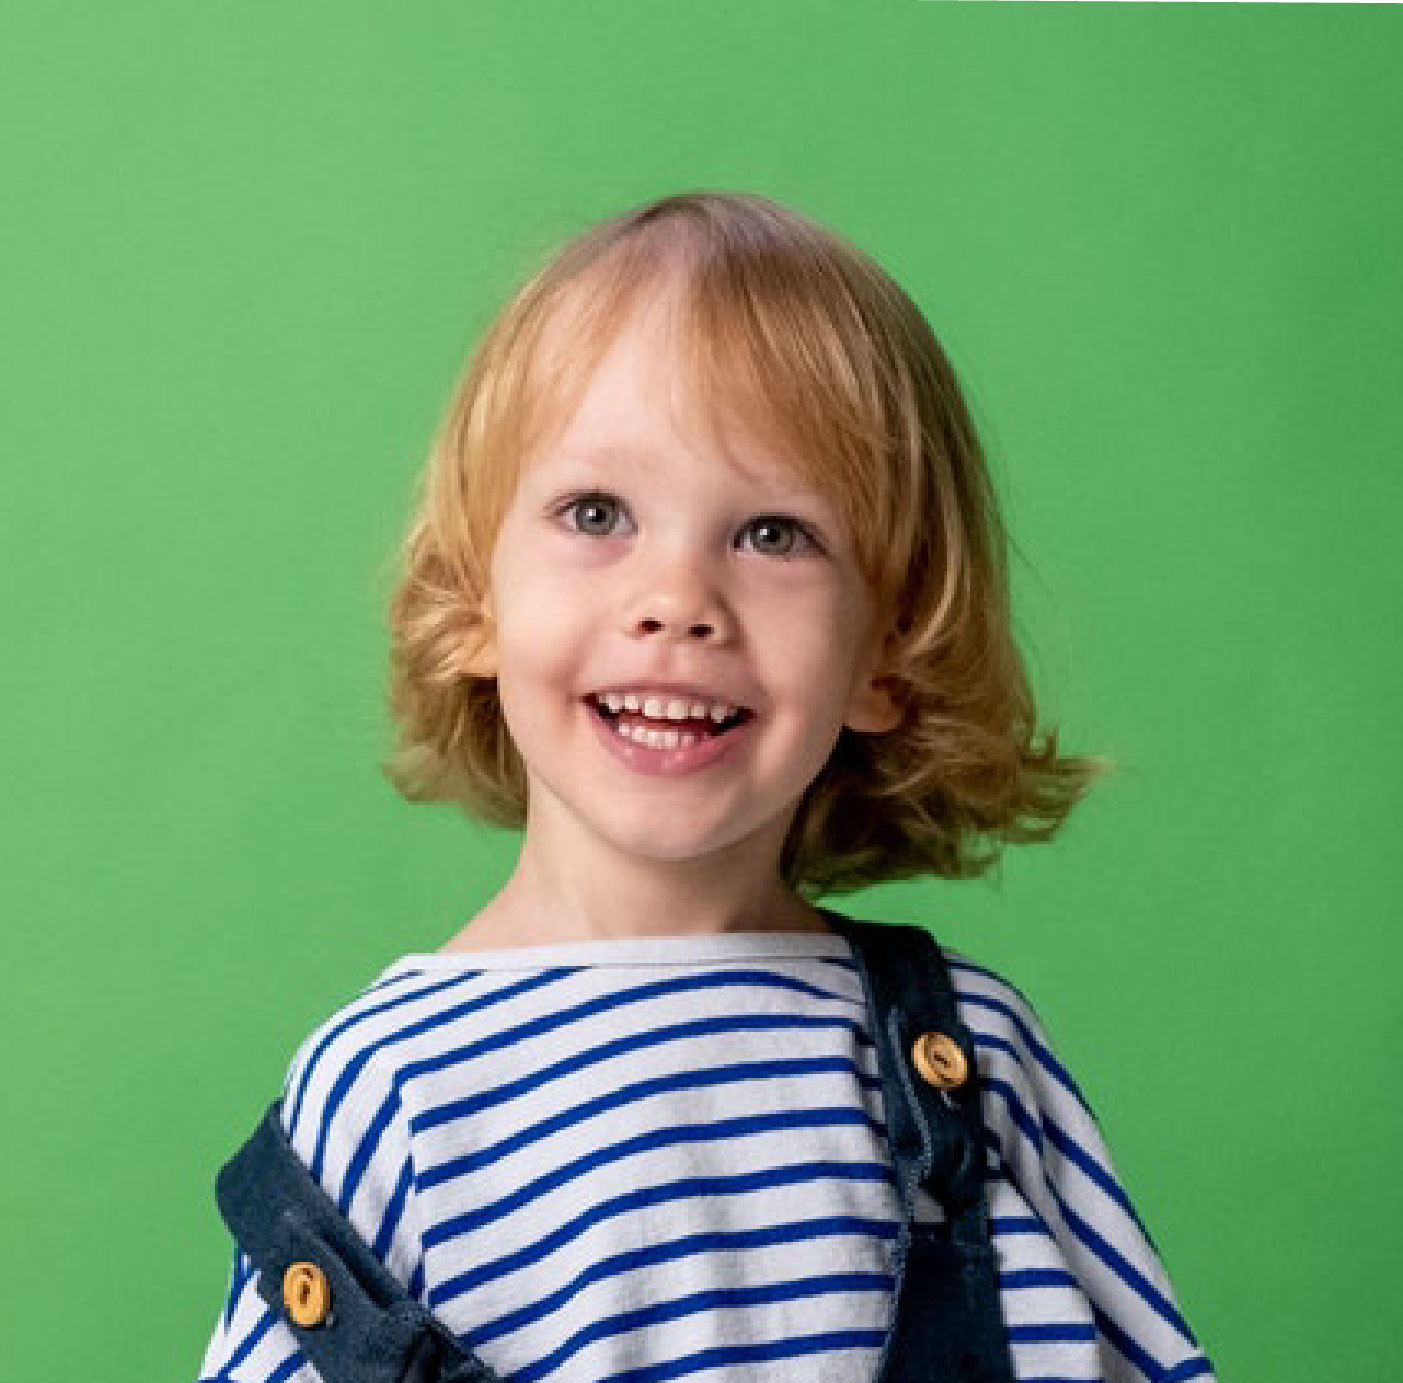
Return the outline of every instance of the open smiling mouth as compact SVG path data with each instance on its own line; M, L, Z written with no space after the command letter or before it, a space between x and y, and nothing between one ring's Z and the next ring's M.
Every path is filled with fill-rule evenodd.
M742 707L718 724L710 716L678 720L649 718L640 713L623 710L617 712L611 711L599 701L595 695L585 698L597 716L624 738L634 739L645 744L659 736L673 735L701 739L719 739L755 718L754 713Z

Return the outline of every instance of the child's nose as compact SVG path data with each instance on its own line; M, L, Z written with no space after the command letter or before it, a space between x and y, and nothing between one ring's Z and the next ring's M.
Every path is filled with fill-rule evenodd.
M732 637L735 622L724 600L713 584L695 572L685 573L675 569L672 574L652 582L639 593L625 614L625 629L636 638L720 641Z
M638 623L636 633L648 636L677 632L679 636L710 640L714 638L715 625L708 621L696 621L688 623L671 622L654 618L646 618Z

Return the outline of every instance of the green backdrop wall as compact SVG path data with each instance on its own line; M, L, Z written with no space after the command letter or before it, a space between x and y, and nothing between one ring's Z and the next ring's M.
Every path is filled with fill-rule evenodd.
M0 62L3 750L3 1319L9 1378L192 1379L226 1287L229 1245L211 1199L214 1170L252 1124L309 1027L399 952L438 945L507 878L514 839L399 801L382 778L383 600L413 476L471 338L522 272L586 220L680 187L763 190L830 222L884 261L926 309L969 386L1016 537L1018 618L1044 709L1071 748L1115 753L1123 763L1051 846L1012 851L997 881L901 885L833 901L859 916L921 921L1023 985L1097 1108L1121 1171L1163 1251L1182 1303L1226 1381L1383 1377L1395 1355L1387 1310L1399 1269L1399 851L1390 834L1399 811L1400 219L1403 27L1396 7L975 5L839 0L383 5L162 4L5 6Z

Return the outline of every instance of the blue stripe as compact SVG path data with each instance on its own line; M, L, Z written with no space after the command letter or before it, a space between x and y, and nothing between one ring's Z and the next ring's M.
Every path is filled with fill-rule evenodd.
M371 1246L372 1250L383 1264L387 1262L396 1232L401 1221L412 1181L412 1161L407 1157L402 1166L401 1173L389 1198L382 1216L379 1230Z
M225 1369L230 1370L238 1367L257 1345L274 1324L276 1319L267 1306L259 1299L260 1314L241 1342L226 1360Z
M1062 1269L1038 1268L1007 1271L999 1274L999 1284L1002 1289L1014 1290L1050 1287L1078 1287L1077 1278Z
M1099 1258L1157 1314L1180 1333L1191 1344L1197 1344L1183 1319L1170 1301L1141 1273L1080 1215L1073 1210L1055 1184L1048 1178L1044 1167L1044 1179L1047 1190L1058 1206L1066 1223L1077 1238ZM1016 1095L1005 1083L988 1080L985 1088L994 1088L1008 1100L1014 1123L1025 1133L1041 1157L1042 1140Z
M1187 1326L1172 1305L1108 1243L1068 1207L1055 1188L1049 1185L1049 1189L1075 1235L1105 1262L1154 1310L1182 1333L1196 1349L1197 1343ZM1148 1379L1160 1383L1160 1365L1090 1297L1085 1297L1101 1334ZM990 1217L990 1229L995 1238L1003 1234L1022 1233L1041 1233L1056 1243L1056 1238L1040 1219L1027 1217Z
M1014 1123L1034 1147L1041 1163L1046 1160L1045 1140L1056 1148L1114 1201L1154 1250L1153 1244L1138 1214L1112 1172L1064 1130L1051 1115L1040 1109L1036 1122L1023 1104L1019 1095L1011 1085L997 1078L984 1076L983 1086L1004 1099ZM1054 1189L1044 1167L1044 1179L1050 1191Z
M266 1383L283 1383L302 1369L307 1362L300 1349L294 1349L293 1353L275 1370L267 1378Z
M555 1168L494 1203L491 1214L481 1210L471 1212L471 1218L485 1222L517 1206L536 1195L555 1188L608 1163L627 1158L634 1153L678 1145L716 1142L775 1131L790 1132L804 1128L853 1127L877 1129L867 1112L842 1106L833 1108L791 1109L647 1131L602 1147ZM506 1155L537 1140L529 1132L462 1155L420 1172L419 1187L427 1188L501 1160Z
M746 1032L814 1026L774 1021L773 1017L741 1015L727 1020L682 1024L638 1034L573 1056L511 1082L423 1110L411 1119L411 1134L416 1134L527 1094L547 1084L625 1053L633 1053L697 1033ZM642 1080L567 1110L536 1127L561 1127L658 1093L773 1079L790 1075L845 1074L870 1091L881 1089L880 1075L867 1075L850 1060L839 1057L814 1057L743 1063L681 1071L673 1075ZM843 1019L837 1025L848 1026Z
M812 1031L836 1028L858 1032L856 1025L846 1018L796 1018L792 1015L743 1013L722 1018L697 1019L633 1033L572 1054L551 1065L534 1070L516 1080L477 1090L472 1095L422 1110L410 1118L410 1135L417 1135L438 1125L476 1114L613 1059L693 1037L730 1033ZM513 1028L460 1051L404 1065L398 1074L401 1086L429 1071L439 1072L448 1065L501 1048L509 1048L527 1036L538 1035L540 1019L523 1028ZM851 1062L815 1058L809 1070L850 1071L870 1090L881 1089L880 1076L861 1073ZM682 1083L706 1084L706 1071L685 1071L673 1079L680 1083L671 1088L685 1088ZM776 1074L785 1071L785 1063L772 1063ZM792 1069L805 1069L800 1063Z
M1159 1380L1159 1367L1155 1360L1101 1309L1083 1290L1083 1298L1091 1308L1096 1327L1104 1338L1109 1342L1149 1380ZM1030 1217L990 1217L990 1229L995 1239L1004 1234L1034 1233L1056 1243L1056 1237L1036 1213ZM1050 1185L1049 1188L1065 1216L1071 1214L1062 1199ZM1069 1220L1075 1234L1078 1225ZM1020 1383L1031 1383L1031 1380L1020 1380ZM1109 1245L1105 1245L1106 1249L1114 1254ZM1073 1278L1079 1288L1080 1282Z
M833 1292L876 1291L891 1290L892 1280L886 1274L837 1274L804 1281L743 1288L707 1290L626 1312L594 1322L576 1332L557 1349L523 1372L515 1373L514 1378L533 1378L555 1370L582 1349L598 1340L716 1309L735 1308L770 1302L804 1300ZM774 1346L766 1345L760 1358L788 1357L788 1350L778 1356L773 1353ZM866 1336L879 1332L852 1332Z
M867 1123L866 1115L848 1110L807 1109L790 1114L751 1116L693 1128L673 1128L657 1133L645 1133L593 1152L548 1172L489 1205L447 1217L423 1232L425 1247L447 1238L492 1223L540 1195L608 1163L675 1143L711 1142L719 1136L745 1138L753 1133L800 1128L839 1128ZM756 1185L785 1185L794 1166L818 1169L818 1175L843 1175L841 1168L860 1167L860 1180L894 1182L894 1173L883 1163L838 1163L819 1161L728 1177L688 1177L671 1184L718 1188L728 1185L747 1190L753 1177ZM432 1183L425 1172L419 1179L419 1186L430 1185L447 1177L435 1177ZM771 1176L781 1180L766 1181Z
M1076 1082L1048 1046L1035 1035L1025 1016L1009 1003L986 995L961 989L956 985L957 998L960 1005L997 1012L1011 1022L1027 1048L1028 1052L1053 1079L1077 1100L1087 1114L1096 1119L1094 1114ZM1014 987L993 972L970 963L951 961L952 971L965 970L988 978L1019 998L1030 1015L1036 1012Z
M1190 1380L1210 1375L1212 1371L1211 1365L1206 1357L1201 1356L1187 1360L1163 1375L1158 1383L1186 1383Z
M1096 1338L1096 1327L1091 1324L1055 1322L1038 1324L1006 1326L1006 1333L1011 1343L1041 1343L1094 1342Z
M1144 1275L1123 1257L1094 1227L1063 1201L1054 1189L1053 1193L1057 1198L1066 1221L1078 1238L1085 1244L1125 1282L1134 1289L1138 1296L1158 1315L1178 1332L1188 1344L1197 1348L1197 1343L1187 1324L1172 1304Z
M1049 1141L1103 1190L1121 1209L1135 1225L1147 1242L1154 1246L1147 1230L1125 1192L1108 1168L1094 1159L1090 1153L1070 1136L1051 1116L1045 1115L1042 1122Z
M885 1165L820 1162L773 1168L738 1175L682 1178L662 1185L642 1188L593 1204L549 1234L511 1254L478 1264L435 1288L430 1301L434 1305L545 1257L598 1223L631 1211L695 1198L742 1194L802 1183L820 1177L854 1181L895 1183L891 1172ZM437 1222L422 1232L426 1250L474 1228L481 1217L470 1212ZM784 1242L785 1226L757 1229L741 1235L746 1243L767 1243L769 1234L781 1235L773 1242ZM873 1233L883 1238L894 1238L899 1228L895 1223L873 1228ZM820 1226L847 1222L845 1217L839 1221L819 1220L811 1222Z
M714 1347L659 1364L624 1371L610 1376L607 1383L662 1383L694 1373L712 1371L755 1362L765 1362L823 1354L837 1350L880 1349L885 1337L884 1331L846 1330L753 1345ZM540 1374L540 1370L530 1369L513 1373L513 1379L533 1383Z
M401 1006L463 984L468 977L455 976L397 996L389 1001L365 1008L356 1008L328 1027L305 1060L291 1100L286 1122L290 1133L299 1128L302 1107L314 1069L336 1039L363 1023ZM394 983L402 983L401 977L396 977Z
M388 989L412 979L422 979L426 973L421 967L406 967L385 975L369 985L361 991L360 998Z
M375 1114L366 1126L343 1175L340 1191L336 1199L338 1207L344 1214L348 1212L356 1191L386 1131L400 1107L398 1083L392 1082L390 1092L382 1101Z
M473 1339L480 1343L549 1317L556 1309L566 1306L572 1297L593 1283L634 1271L709 1253L726 1253L789 1243L804 1243L827 1236L866 1235L890 1241L896 1237L897 1227L889 1223L847 1216L808 1220L748 1231L699 1233L614 1256L597 1263L557 1290L493 1321L474 1326ZM893 1275L885 1272L883 1290L892 1291L896 1282ZM477 1283L455 1288L451 1295L458 1295Z
M380 1051L450 1024L467 1014L482 1011L519 993L541 988L559 981L569 972L546 971L486 996L478 996L462 1004L433 1013L413 1023L383 1035L371 1044L358 1048L338 1073L324 1105L310 1165L314 1176L320 1181L324 1163L326 1143L331 1123L342 1102L362 1071ZM383 1007L388 1010L409 1001L406 997ZM304 1075L304 1085L311 1072L310 1064Z
M879 1088L880 1080L863 1076L851 1062L838 1058L803 1058L786 1061L739 1063L709 1070L689 1071L646 1079L578 1104L519 1130L515 1135L456 1160L426 1171L419 1184L429 1186L444 1178L446 1168L453 1169L446 1175L455 1175L474 1166L498 1160L558 1132L589 1121L618 1108L626 1107L659 1094L738 1083L767 1080L794 1074L835 1072L851 1074L856 1082ZM429 1112L415 1120L421 1129L444 1121L437 1117L445 1108L461 1113L462 1101ZM792 1112L787 1109L776 1114L747 1116L756 1119L780 1117L788 1120ZM853 1122L873 1123L848 1107L846 1111ZM543 1083L536 1077L525 1083L530 1087ZM491 1092L487 1098L495 1104L497 1092Z
M1018 1092L1006 1081L986 1074L982 1078L983 1087L1005 1099L1015 1124L1036 1149L1040 1160L1045 1159L1045 1141L1050 1143L1078 1168L1117 1204L1153 1248L1152 1241L1128 1197L1109 1168L1095 1159L1087 1149L1079 1143L1045 1110L1039 1109L1036 1121L1024 1105Z
M507 1047L527 1038L570 1028L576 1022L638 1003L687 991L734 987L796 990L816 997L831 998L826 991L765 972L735 970L717 973L704 972L675 979L647 983L583 1001L567 1009L549 1010L504 1032L498 1032L462 1048L405 1064L400 1073L402 1083L448 1068L461 1061ZM809 1015L763 1014L752 1020L761 1031L772 1027L839 1026L855 1031L865 1046L872 1046L859 1017L815 1019ZM717 1019L659 1030L681 1035L704 1034L732 1029ZM596 1049L596 1056L631 1049L611 1043ZM551 1069L558 1071L577 1068L563 1064ZM587 1067L591 1059L586 1055L577 1065Z
M1102 1310L1092 1303L1093 1311L1099 1329L1104 1338L1151 1383L1162 1383L1162 1368L1152 1355Z
M1051 1237L1048 1228L1038 1217L1006 1216L1004 1217L991 1217L989 1222L992 1231L998 1235L1035 1234Z
M985 1074L981 1079L981 1085L985 1091L1001 1096L1007 1104L1011 1120L1035 1150L1040 1161L1044 1152L1044 1140L1042 1127L1025 1108L1018 1092L1007 1081Z

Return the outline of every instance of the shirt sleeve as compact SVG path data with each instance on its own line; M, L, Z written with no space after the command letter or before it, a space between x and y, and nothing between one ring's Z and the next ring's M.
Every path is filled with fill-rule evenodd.
M365 1007L351 1006L315 1031L300 1047L289 1066L283 1089L282 1122L297 1155L384 1265L414 1295L422 1285L422 1251L410 1193L413 1182L407 1127L396 1082L377 1058L373 1018ZM227 1298L215 1324L199 1373L200 1383L323 1383L319 1374L298 1347L295 1337L258 1291L258 1274L235 1242Z
M994 1173L1007 1179L1055 1245L1090 1306L1101 1367L1107 1383L1185 1383L1189 1380L1213 1380L1212 1367L1175 1302L1173 1291L1157 1250L1118 1179L1097 1120L1078 1087L1054 1053L1039 1018L1022 994L998 975L953 953L949 958L962 1020L974 1036Z

